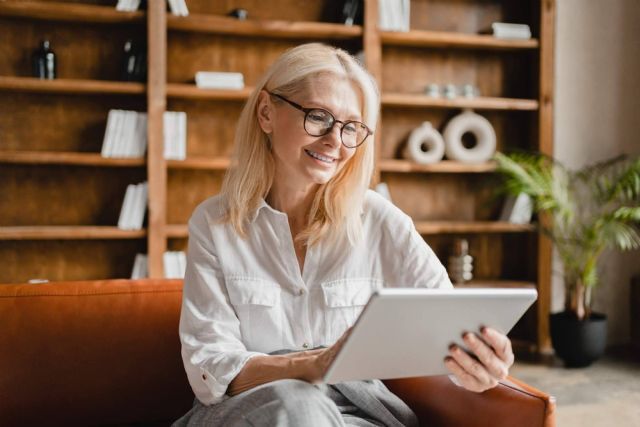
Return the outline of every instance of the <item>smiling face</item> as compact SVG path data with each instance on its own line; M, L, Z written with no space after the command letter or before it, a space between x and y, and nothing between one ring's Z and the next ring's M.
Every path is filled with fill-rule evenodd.
M260 96L258 106L258 117L261 127L270 137L276 169L275 179L280 184L290 188L306 191L318 185L327 183L346 163L354 154L356 149L346 147L341 143L340 134L341 125L337 122L328 134L318 137L308 135L304 128L305 113L283 101L263 91ZM329 76L323 76L312 80L304 91L286 97L305 108L322 108L332 113L336 119L341 121L352 120L362 121L361 113L361 102L357 90L348 80Z

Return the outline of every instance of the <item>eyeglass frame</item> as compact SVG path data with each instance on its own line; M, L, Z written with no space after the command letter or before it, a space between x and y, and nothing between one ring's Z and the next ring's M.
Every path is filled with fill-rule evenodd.
M308 135L315 137L323 136L329 134L337 123L341 123L340 132L340 136L341 144L348 148L354 149L362 145L373 132L367 125L362 122L355 120L351 120L343 121L336 119L333 113L323 108L317 107L309 108L303 107L281 95L265 90L269 95L274 96L284 101L293 107L305 113L303 121L303 128ZM326 132L319 135L312 135L306 128L306 122L308 114L314 110L320 110L326 112L333 120L331 127L327 128ZM367 130L367 134L360 143L354 146L349 146L345 144L342 135L344 127L349 123L357 123L362 125Z

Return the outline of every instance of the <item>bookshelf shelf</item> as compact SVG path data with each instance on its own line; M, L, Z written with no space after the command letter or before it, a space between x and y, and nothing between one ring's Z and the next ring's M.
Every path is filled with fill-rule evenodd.
M66 165L116 167L143 167L147 161L143 158L104 158L100 154L94 153L57 152L19 151L0 151L0 164L49 164Z
M496 97L483 97L469 98L459 97L452 99L434 98L419 94L387 93L382 94L382 105L389 107L412 107L457 108L469 108L481 110L511 110L534 111L538 110L539 104L537 100L529 99L504 98Z
M489 35L469 34L450 32L413 30L408 32L398 32L384 31L380 33L381 43L386 46L429 47L445 48L449 47L456 48L473 48L495 50L526 50L537 49L539 46L539 41L535 39L523 40L511 40L499 39Z
M463 284L455 284L455 287L470 288L505 288L536 289L536 283L532 282L522 281L494 280L475 279Z
M362 36L363 31L361 26L348 26L339 24L319 22L295 22L279 20L252 20L240 21L230 17L202 14L191 14L186 17L167 15L167 28L173 30L242 36L249 37L260 37L294 39L354 39Z
M85 94L122 94L141 95L145 94L146 89L145 84L141 83L90 80L74 79L64 79L46 80L30 77L22 77L0 76L0 91L32 92L37 93Z
M445 160L432 164L420 164L405 160L383 159L378 162L381 173L382 172L417 173L483 173L494 172L496 169L496 164L492 161L473 164L469 164L456 161Z
M122 230L114 226L21 226L17 227L0 227L0 240L91 240L114 239L141 239L147 236L147 230Z
M221 157L217 158L188 158L185 160L167 160L167 167L171 169L190 169L213 170L226 170L230 164L230 159L227 157Z
M22 2L4 1L0 3L0 16L27 18L37 20L54 21L104 23L137 23L144 24L146 17L146 13L142 11L128 12L115 11L115 7L63 2L26 1Z
M165 234L167 238L188 238L188 226L185 224L168 224L165 229Z
M454 221L416 221L415 225L418 232L423 235L446 234L486 233L514 233L531 232L535 231L535 226L530 224L514 224L506 222L494 221L474 221L470 222Z
M172 98L178 98L211 100L232 101L243 101L247 99L253 89L252 87L248 87L238 90L203 89L191 84L171 83L167 85L167 97Z

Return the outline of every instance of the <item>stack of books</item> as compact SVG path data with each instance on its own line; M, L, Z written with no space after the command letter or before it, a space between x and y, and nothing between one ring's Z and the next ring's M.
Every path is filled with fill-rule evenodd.
M401 31L406 32L410 30L410 0L379 0L379 20L378 25L380 30L385 31Z
M107 123L102 146L101 153L102 157L109 158L139 158L144 156L147 145L147 114L141 112L111 109L108 114Z
M202 71L196 72L195 79L196 85L198 88L211 89L234 89L238 90L244 88L244 83L243 74L238 72L207 72Z
M527 40L531 38L531 31L529 26L525 24L518 24L498 22L494 22L491 26L491 31L494 37L502 39L506 39Z
M139 6L140 6L141 0L118 0L116 7L117 12L118 11L134 11L138 10Z
M142 229L147 205L148 185L147 181L136 185L132 184L128 185L122 205L118 222L118 228L125 230L138 230Z
M183 279L185 275L186 267L186 256L185 252L181 251L168 251L163 254L164 274L166 278L176 278Z
M178 16L188 16L189 12L185 0L168 0L169 6L172 14Z
M148 258L147 254L138 253L135 257L133 269L131 275L131 279L142 279L148 277Z
M164 128L164 158L172 160L185 160L186 156L186 144L187 122L187 116L185 112L176 112L166 111L163 118Z

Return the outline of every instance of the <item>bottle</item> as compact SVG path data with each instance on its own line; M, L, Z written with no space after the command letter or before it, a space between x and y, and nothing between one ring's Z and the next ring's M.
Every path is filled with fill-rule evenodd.
M473 257L468 252L468 241L465 239L455 239L453 255L449 257L448 268L448 272L451 279L454 284L463 284L473 278Z
M33 76L42 79L56 79L56 59L55 54L51 48L50 43L47 39L41 42L40 47L33 52Z

